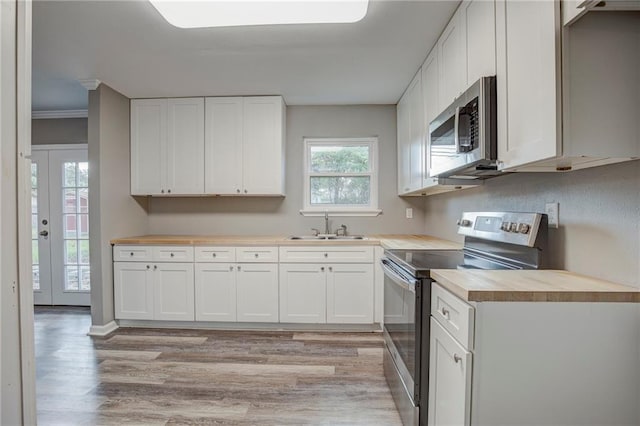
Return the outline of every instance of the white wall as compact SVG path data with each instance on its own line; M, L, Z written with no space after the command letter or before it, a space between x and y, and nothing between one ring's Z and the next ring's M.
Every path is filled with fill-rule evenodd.
M89 119L88 132L90 228L91 297L92 326L105 325L114 319L112 259L111 239L119 237L146 234L147 228L146 199L138 200L130 196L130 173L129 124L130 120L129 99L102 83L97 90L89 91Z
M32 145L55 144L74 144L87 143L88 133L88 118L63 118L61 119L35 119L31 121Z
M335 229L342 224L347 225L350 233L358 234L377 233L420 233L423 228L422 199L402 199L397 196L396 125L396 105L368 105L363 106L290 106L287 110L286 179L286 198L237 198L229 197L207 198L153 198L150 203L149 232L164 234L286 234L310 233L310 227L320 228L324 226L323 218L300 216L299 211L303 205L303 137L348 137L379 136L379 205L384 214L373 218L330 218L331 228ZM414 219L405 219L405 207L414 207Z
M503 210L544 212L546 202L559 202L560 229L549 229L551 267L564 269L640 288L640 160L561 174L551 173L537 174L531 173L513 174L486 181L485 187L428 197L425 202L426 218L423 232L449 239L463 241L456 233L455 221L463 211L484 211Z

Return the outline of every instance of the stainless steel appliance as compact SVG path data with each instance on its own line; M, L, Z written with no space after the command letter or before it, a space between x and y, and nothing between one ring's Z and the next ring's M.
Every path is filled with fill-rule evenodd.
M428 148L430 155L428 172L430 177L486 177L498 174L496 161L497 157L496 81L496 77L482 77L430 123L429 128Z
M537 269L546 268L547 216L536 213L489 212L466 212L458 222L458 233L465 236L463 250L436 251L428 250L385 250L385 255L381 260L384 273L384 321L383 334L385 343L384 360L384 372L398 410L405 425L427 425L429 341L429 321L431 301L431 286L430 269Z

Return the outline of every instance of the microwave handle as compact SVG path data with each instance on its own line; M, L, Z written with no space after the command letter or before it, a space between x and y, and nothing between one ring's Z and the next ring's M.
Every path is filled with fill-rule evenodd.
M460 108L459 106L455 108L454 123L454 140L456 151L456 153L460 153L460 145L459 134Z

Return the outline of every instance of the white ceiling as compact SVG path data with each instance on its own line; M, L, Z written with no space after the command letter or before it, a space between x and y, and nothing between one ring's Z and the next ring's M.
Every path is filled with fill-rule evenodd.
M410 1L372 0L365 19L355 24L294 25L190 29L178 29L167 23L147 0L129 1L37 1L33 4L33 107L34 111L82 109L87 108L87 91L78 83L78 79L98 79L131 98L146 97L213 96L282 94L289 105L371 104L395 104L458 5L458 0L434 1L430 0Z

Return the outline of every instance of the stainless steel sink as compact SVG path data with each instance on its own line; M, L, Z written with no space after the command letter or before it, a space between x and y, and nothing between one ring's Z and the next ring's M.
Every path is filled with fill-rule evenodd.
M290 240L295 240L316 241L339 240L366 240L367 238L363 236L359 235L337 236L333 235L329 236L322 236L304 235L302 236L291 236L287 238Z

